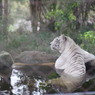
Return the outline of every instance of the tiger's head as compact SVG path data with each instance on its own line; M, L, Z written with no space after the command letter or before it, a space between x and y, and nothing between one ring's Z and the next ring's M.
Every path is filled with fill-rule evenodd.
M50 44L51 50L55 50L60 52L61 53L64 49L65 48L66 36L62 34L61 36L54 38L54 39Z

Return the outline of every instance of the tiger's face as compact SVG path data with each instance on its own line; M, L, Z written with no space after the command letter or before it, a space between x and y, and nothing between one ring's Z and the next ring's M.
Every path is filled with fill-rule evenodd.
M63 48L64 47L66 46L64 46L65 40L66 37L63 35L60 36L55 38L54 39L50 44L51 50L55 50L60 52Z

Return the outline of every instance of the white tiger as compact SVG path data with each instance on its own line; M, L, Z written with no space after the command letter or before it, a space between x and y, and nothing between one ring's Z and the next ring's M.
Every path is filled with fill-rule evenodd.
M89 75L91 78L91 76L88 72L87 74L87 70L92 69L89 67L91 67L95 66L95 56L80 48L71 38L64 35L60 35L62 36L57 37L50 43L51 45L51 49L54 50L58 51L62 54L60 56L56 61L55 66L56 72L61 76L58 81L58 79L56 79L50 82L52 83L55 84L53 83L57 84L57 81L59 85L60 83L62 87L64 85L66 86L65 89L62 89L66 92L70 92L73 91L78 87L82 85L82 83L86 81L87 78L88 80Z

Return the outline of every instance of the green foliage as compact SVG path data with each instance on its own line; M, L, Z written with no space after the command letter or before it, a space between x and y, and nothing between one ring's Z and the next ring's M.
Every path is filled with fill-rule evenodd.
M62 6L64 6L63 10L61 7L61 9L57 9L49 11L46 15L46 18L50 20L52 17L55 21L55 30L58 31L62 31L64 28L68 26L68 24L71 25L70 23L72 22L72 24L76 24L74 23L76 20L76 18L73 13L73 9L79 5L79 3L75 2L71 2L73 3L67 3ZM71 29L71 27L72 27L75 28L72 26L70 27L67 27Z
M57 91L53 88L51 88L51 85L47 85L47 83L40 83L40 88L47 91L48 93L48 90L50 94L53 93L57 93Z
M36 50L43 51L49 53L53 53L50 48L50 43L56 35L56 34L51 33L51 34L48 32L43 32L39 33L35 34L37 33L25 34L24 33L20 35L21 34L15 33L14 32L10 34L9 42L6 44L6 48L9 50L12 50L10 49L14 50L22 52L22 51L29 50Z
M14 26L10 24L8 28L8 31L12 31L16 30L16 26L15 28Z
M46 40L50 38L52 36L50 32L42 32L44 33L39 33L39 35L36 35L42 40Z
M24 3L28 0L15 0L13 1L19 2L23 4L26 4Z
M55 21L55 30L59 30L63 27L64 23L65 25L67 21L68 22L70 20L76 20L76 18L72 13L70 14L66 14L60 9L61 10L57 10L49 12L46 17L49 19L51 19L53 16L53 18Z
M51 73L48 77L49 79L53 79L58 77L60 76L56 73Z
M92 79L86 82L82 85L82 87L81 87L74 92L84 92L84 90L85 89L85 90L90 91L95 91L95 87L94 84L95 78L93 79ZM85 88L84 89L83 89L81 88Z
M66 8L71 9L67 11L70 11L74 10L74 8L79 6L81 4L78 2L72 1L69 3L67 3Z
M1 34L0 37L0 41L3 41L6 37L5 36Z
M19 35L21 36L11 35L14 37L11 37L11 38L8 44L7 43L7 48L13 48L11 49L16 48L17 48L21 46L21 44L28 40L27 37L27 35Z
M95 54L95 49L94 51L95 47L95 31L88 31L83 34L80 34L80 38L82 41L82 42L81 46L87 50L88 51Z
M18 48L19 47L21 43L18 41L20 40L14 39L8 44L8 46L6 47L11 48Z

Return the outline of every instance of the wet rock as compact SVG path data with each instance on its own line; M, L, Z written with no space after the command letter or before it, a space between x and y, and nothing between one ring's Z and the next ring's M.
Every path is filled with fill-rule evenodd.
M34 51L25 51L20 54L20 55L15 58L15 62L18 62L28 64L38 64L42 63L55 62L55 60L58 58L56 56L49 54L44 53L46 52Z
M0 70L3 65L4 65L8 67L11 67L14 62L11 55L7 52L4 51L0 52Z
M56 56L49 54L44 53L46 52L34 51L26 51L22 52L19 56L17 56L15 60L15 64L12 65L12 68L15 69L21 70L23 72L27 74L25 75L31 76L29 75L34 76L37 75L35 76L49 77L51 73L54 73L55 71L54 67L55 61L57 58Z
M49 78L52 77L53 74L57 72L55 72L54 63L49 63L35 64L28 64L20 63L17 63L13 64L12 68L15 69L19 70L28 76L34 77L32 76L38 77L36 76L41 76L45 78Z
M5 76L9 75L10 72L11 74L12 68L11 67L14 62L11 56L8 52L3 51L1 52L0 53L0 74L1 76Z
M13 70L14 69L18 69L25 73L27 74L25 75L31 76L29 75L34 76L36 75L37 76L48 77L50 74L55 72L54 66L55 62L55 61L57 58L57 57L53 55L47 54L45 52L35 51L25 51L23 52L18 56L17 57L15 60L16 63L12 65Z

